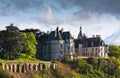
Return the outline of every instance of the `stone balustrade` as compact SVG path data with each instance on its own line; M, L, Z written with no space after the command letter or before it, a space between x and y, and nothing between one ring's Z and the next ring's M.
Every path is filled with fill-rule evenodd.
M3 70L8 70L15 73L17 72L20 73L25 73L27 71L31 71L29 70L36 71L41 71L46 70L50 68L51 69L56 69L57 65L58 64L52 63L48 64L40 63L25 63L23 64L2 64L3 68Z

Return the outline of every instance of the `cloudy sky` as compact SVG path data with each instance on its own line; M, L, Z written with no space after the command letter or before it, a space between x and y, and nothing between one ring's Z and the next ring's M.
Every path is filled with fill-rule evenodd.
M115 44L120 45L120 4L120 0L0 0L0 30L5 29L5 26L10 25L8 24L14 23L14 25L17 25L20 29L33 28L38 28L42 31L48 31L55 30L58 25L59 29L63 27L65 31L71 31L72 34L75 38L78 35L80 26L82 26L83 32L85 32L87 36L91 37L93 35L100 34L107 44Z

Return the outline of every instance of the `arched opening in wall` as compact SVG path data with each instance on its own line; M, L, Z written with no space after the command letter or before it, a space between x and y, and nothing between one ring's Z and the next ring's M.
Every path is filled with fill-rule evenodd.
M33 70L36 70L36 65L34 63L33 68Z
M29 64L28 67L29 70L31 70L31 64Z
M28 68L26 67L28 67L26 63L24 64L24 68L27 72Z
M11 65L8 65L9 69L10 71L11 69Z
M50 68L53 69L53 64L50 64Z
M46 68L45 64L43 64L42 67L43 70L47 69Z
M40 62L38 65L38 70L40 70Z
M5 70L7 70L7 65L5 63Z
M16 71L19 72L20 72L20 67L19 69L20 65L18 63L16 66Z
M12 67L12 71L15 72L15 65L13 63Z
M24 73L25 72L25 68L24 67L26 66L22 65L21 72Z

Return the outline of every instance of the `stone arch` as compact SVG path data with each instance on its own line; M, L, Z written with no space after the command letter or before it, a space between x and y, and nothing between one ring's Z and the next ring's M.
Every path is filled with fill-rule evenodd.
M25 71L25 65L22 65L21 68L21 72L24 73Z
M54 63L50 64L50 69L53 69L53 64Z
M6 69L4 70L8 70L8 65L6 63L4 68Z
M39 63L38 66L38 70L42 71L43 69L43 64Z
M31 67L33 65L29 64L28 66L28 70L32 70Z
M28 66L25 62L24 67L24 68L27 72L28 69Z
M12 72L15 72L15 65L13 63L12 68Z
M40 63L37 65L38 69L39 71L40 69Z
M50 68L52 69L56 69L57 65L55 63L51 63Z
M37 68L35 63L33 66L33 70L36 70Z
M46 65L44 64L42 64L42 69L45 70L46 69Z
M20 65L18 63L16 66L16 72L20 72Z
M8 67L10 71L11 69L11 65L9 63Z

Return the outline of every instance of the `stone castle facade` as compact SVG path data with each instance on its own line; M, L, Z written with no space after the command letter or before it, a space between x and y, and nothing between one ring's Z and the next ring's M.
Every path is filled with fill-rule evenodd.
M100 35L97 35L92 37L86 38L88 37L84 34L82 34L82 29L80 26L80 31L78 35L77 39L75 39L72 37L70 32L69 31L65 31L64 33L63 29L59 30L58 26L55 31L51 31L50 34L48 31L48 33L41 36L40 36L38 40L39 42L38 49L39 47L38 54L40 57L40 59L45 60L58 60L56 59L60 60L64 58L64 57L68 57L69 59L73 59L75 55L81 56L92 57L96 57L107 58L108 48L108 47L105 43L101 38Z
M50 31L52 32L43 35L38 38L39 43L38 48L39 48L38 53L41 54L40 57L40 59L45 60L60 60L64 58L65 56L71 58L69 59L73 59L75 52L74 42L74 38L72 37L70 32L68 31L64 32L63 29L59 30L58 26L55 31Z
M86 38L88 37L84 34L82 34L82 29L80 26L80 31L78 35L77 39L75 39L75 52L79 53L78 54L78 55L83 56L93 57L91 56L98 57L106 58L108 57L107 53L108 55L108 47L103 40L102 40L100 35L95 35L97 36L93 35L93 37Z

